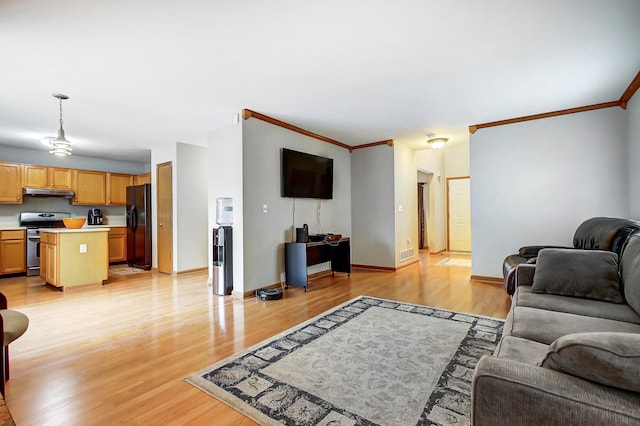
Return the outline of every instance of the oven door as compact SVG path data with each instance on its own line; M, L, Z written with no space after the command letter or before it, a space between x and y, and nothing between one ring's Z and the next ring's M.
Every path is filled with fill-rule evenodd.
M32 276L39 275L40 269L40 233L39 229L27 229L26 233L27 239L26 250L27 272L27 276Z

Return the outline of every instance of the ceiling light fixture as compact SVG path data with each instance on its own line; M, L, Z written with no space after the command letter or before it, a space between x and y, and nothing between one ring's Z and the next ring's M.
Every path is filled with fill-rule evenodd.
M70 98L66 95L57 93L54 93L51 95L60 100L59 101L60 118L59 120L60 126L57 138L50 140L49 145L51 149L48 153L60 156L65 156L72 155L73 150L70 142L65 139L65 133L63 128L62 107L62 100L66 100Z
M439 149L443 148L445 144L448 140L448 138L441 137L437 137L435 138L431 138L427 140L427 142L431 148L435 149Z

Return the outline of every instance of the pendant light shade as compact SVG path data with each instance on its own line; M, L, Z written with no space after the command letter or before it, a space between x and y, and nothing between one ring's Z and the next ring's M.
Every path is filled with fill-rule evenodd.
M50 141L50 149L49 153L60 156L65 156L72 155L72 151L73 151L71 143L65 138L65 133L63 128L62 107L62 100L70 99L67 95L55 93L51 95L59 99L60 111L60 117L59 121L60 125L57 138Z

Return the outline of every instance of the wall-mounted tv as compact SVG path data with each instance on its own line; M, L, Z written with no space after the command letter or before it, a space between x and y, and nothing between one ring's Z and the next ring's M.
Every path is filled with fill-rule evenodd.
M333 199L333 159L327 158L283 148L282 150L281 179L281 197L302 198Z

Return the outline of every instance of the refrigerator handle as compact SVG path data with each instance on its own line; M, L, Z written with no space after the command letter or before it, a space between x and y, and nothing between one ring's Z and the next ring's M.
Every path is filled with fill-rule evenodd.
M127 213L128 224L127 224L134 233L137 229L138 222L137 217L137 210L135 205L132 205Z

